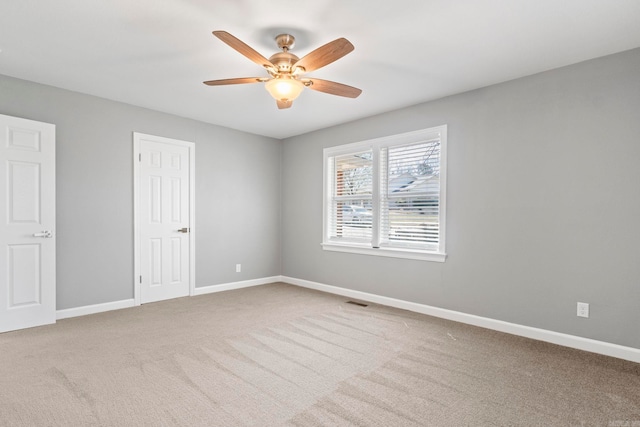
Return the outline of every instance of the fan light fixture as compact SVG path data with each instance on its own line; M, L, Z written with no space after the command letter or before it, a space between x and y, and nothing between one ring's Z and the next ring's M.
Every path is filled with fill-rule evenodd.
M280 101L293 101L298 97L305 87L303 83L293 78L281 76L270 80L266 82L265 87L266 89L273 98Z
M303 74L314 71L339 59L354 50L354 46L344 38L340 38L326 44L314 50L302 58L300 58L288 51L294 46L295 38L290 34L279 34L275 39L278 46L282 51L274 54L268 59L234 36L225 31L213 31L213 35L267 71L269 77L246 77L205 81L204 84L211 86L257 83L265 83L265 88L275 100L279 109L290 108L294 100L298 97L305 87L317 91L349 98L357 98L362 91L357 88L335 82L313 78L300 78Z

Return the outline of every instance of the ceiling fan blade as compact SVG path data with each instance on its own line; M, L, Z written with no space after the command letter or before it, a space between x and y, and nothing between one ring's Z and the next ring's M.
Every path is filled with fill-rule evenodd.
M362 90L354 87L343 84L325 80L317 79L302 79L301 81L310 89L334 95L352 98L357 98L362 92Z
M293 101L285 101L277 100L277 105L279 109L286 109L291 107Z
M354 46L345 38L339 38L318 48L306 55L295 63L292 67L293 71L297 67L304 68L305 72L309 72L327 65L341 58L354 50Z
M231 47L255 63L267 69L276 71L276 67L266 58L249 46L234 36L225 31L213 31L213 35L214 35Z
M254 83L263 82L269 79L266 78L257 77L252 77L248 78L236 78L216 80L212 80L203 82L205 84L211 86L224 85L241 84Z

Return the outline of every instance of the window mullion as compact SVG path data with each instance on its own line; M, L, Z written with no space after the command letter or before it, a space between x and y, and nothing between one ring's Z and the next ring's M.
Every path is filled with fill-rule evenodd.
M381 169L380 160L380 147L374 147L372 151L372 215L373 219L372 224L372 239L371 246L379 249L381 236L380 230L381 224L381 217L380 198L381 194L380 187L380 173Z

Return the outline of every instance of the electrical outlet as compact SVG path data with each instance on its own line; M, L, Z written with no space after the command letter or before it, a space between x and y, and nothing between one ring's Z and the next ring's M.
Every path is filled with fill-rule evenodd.
M578 302L577 305L577 316L579 317L583 317L588 318L589 316L589 304L587 303Z
M240 273L241 271L241 264L236 264L236 273Z

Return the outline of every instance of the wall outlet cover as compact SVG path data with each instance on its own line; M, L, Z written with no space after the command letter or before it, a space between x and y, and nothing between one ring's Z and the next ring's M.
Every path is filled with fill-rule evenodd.
M587 303L578 302L577 305L577 316L579 317L583 317L588 318L589 316L589 304Z

